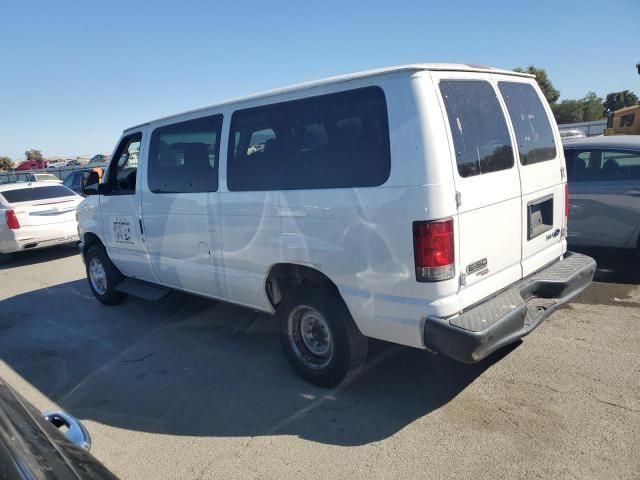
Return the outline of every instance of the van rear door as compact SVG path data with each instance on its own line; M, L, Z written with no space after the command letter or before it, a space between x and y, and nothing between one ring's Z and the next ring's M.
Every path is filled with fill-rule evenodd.
M522 192L521 210L522 214L522 263L523 277L528 275L562 256L566 248L565 234L566 220L564 157L557 128L549 107L534 79L521 78L507 75L492 75L504 100L517 146L515 150L516 162L519 169Z
M456 263L460 278L459 300L461 306L466 307L488 296L522 278L521 257L522 253L521 238L522 227L520 178L505 112L496 89L489 74L466 72L432 72L432 77L440 96L441 107L448 132L458 209L456 235Z

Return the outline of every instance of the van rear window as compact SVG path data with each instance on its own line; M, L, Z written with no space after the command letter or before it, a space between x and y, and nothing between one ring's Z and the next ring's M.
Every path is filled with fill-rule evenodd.
M516 135L521 165L529 165L550 160L556 157L556 147L550 122L539 96L532 85L513 82L499 82L499 89L505 101Z
M77 195L73 191L62 185L51 185L53 186L39 187L29 187L4 191L0 195L9 203L16 203L42 200L65 197L73 196Z
M235 111L232 117L228 151L228 189L234 191L286 190L329 188L364 187L381 185L388 179L390 172L390 152L386 100L382 89L374 86L359 89Z
M442 80L440 84L440 90L444 101L454 145L458 172L463 178L512 168L514 164L514 156L505 118L498 102L494 89L488 82L479 80Z

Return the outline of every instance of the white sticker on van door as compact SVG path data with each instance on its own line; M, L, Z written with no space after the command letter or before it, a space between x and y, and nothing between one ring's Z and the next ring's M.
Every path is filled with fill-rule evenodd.
M121 245L135 245L134 217L126 216L114 216L111 220L113 236L114 242Z

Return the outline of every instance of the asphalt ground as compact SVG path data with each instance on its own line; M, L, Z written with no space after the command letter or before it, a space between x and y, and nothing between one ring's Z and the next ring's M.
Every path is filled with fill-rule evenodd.
M599 262L597 282L570 305L557 311L531 335L474 366L461 365L438 354L373 341L366 372L350 385L331 390L315 388L297 377L281 354L275 321L269 316L226 304L175 293L155 303L130 298L118 307L104 307L91 296L82 263L75 249L63 247L20 254L12 264L0 267L0 376L42 410L61 407L81 419L93 437L92 453L122 479L339 478L640 478L640 262L629 256L599 251L591 252Z

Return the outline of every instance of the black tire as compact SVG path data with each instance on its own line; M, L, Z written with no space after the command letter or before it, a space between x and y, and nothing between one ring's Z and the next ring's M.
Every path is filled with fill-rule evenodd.
M280 336L285 355L293 367L305 380L320 387L329 388L353 379L363 367L367 357L368 339L360 333L343 301L337 292L330 288L303 283L286 291L276 310L276 316L280 326ZM299 311L314 315L313 310L321 315L330 333L331 353L321 357L309 350L302 339L302 321L296 320Z
M88 283L93 294L100 302L106 305L116 305L122 302L126 298L126 294L115 290L116 285L122 280L123 276L111 261L102 245L93 245L88 250L85 256L85 263ZM92 280L90 270L93 262L98 262L101 266L104 272L104 278L105 282L104 291L97 291Z

